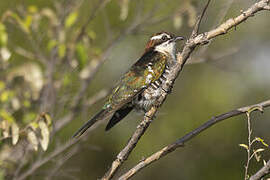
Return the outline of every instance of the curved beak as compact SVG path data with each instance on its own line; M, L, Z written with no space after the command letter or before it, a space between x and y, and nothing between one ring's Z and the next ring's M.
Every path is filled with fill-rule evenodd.
M175 42L179 40L184 40L185 38L181 36L176 36L173 41L175 41Z

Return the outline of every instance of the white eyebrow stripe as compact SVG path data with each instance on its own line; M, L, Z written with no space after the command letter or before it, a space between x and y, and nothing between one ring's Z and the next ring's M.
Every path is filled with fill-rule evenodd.
M169 38L171 37L167 34L165 33L161 33L163 34L157 35L152 37L151 40L160 39L162 38L162 36L166 35L168 39Z

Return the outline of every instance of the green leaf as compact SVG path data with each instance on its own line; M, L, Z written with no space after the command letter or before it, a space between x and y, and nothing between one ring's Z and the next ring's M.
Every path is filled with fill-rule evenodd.
M40 144L43 150L46 151L48 147L49 141L49 136L50 136L48 127L44 121L43 120L38 122L39 126L39 127L41 130L41 134L42 138L40 140Z
M66 52L66 48L65 44L60 44L58 47L58 54L60 58L63 58L65 56Z
M264 146L269 147L269 145L265 143L263 139L259 137L256 137L255 140L262 143Z
M120 20L124 20L122 21L126 20L127 16L128 16L129 6L129 0L121 0L120 7L121 12L120 13Z
M56 40L53 39L49 41L47 45L48 50L50 51L58 44Z
M261 158L261 157L262 156L257 153L261 152L265 150L263 148L259 148L261 149L253 150L254 156L257 162L259 162Z
M247 112L249 114L254 111L259 110L261 112L263 112L263 107L261 106L254 106L250 108Z
M25 28L26 26L28 30L29 29L32 23L32 19L33 19L31 15L27 15L25 19L24 18L24 23L23 21Z
M175 29L179 30L182 26L183 25L183 21L182 14L178 13L174 16L173 20L173 24Z
M7 121L7 122L11 124L12 123L15 121L12 115L6 111L4 110L0 110L0 118Z
M32 121L36 118L36 114L34 112L31 112L24 114L23 118L23 122L26 124L27 124Z
M260 148L254 151L254 153L256 153L264 151L266 149Z
M37 12L38 10L38 8L36 6L32 5L31 4L28 8L28 12L33 14Z
M0 90L3 90L5 87L5 82L1 81L0 82Z
M0 180L4 180L5 178L5 173L3 169L0 169ZM1 165L1 164L0 163L0 165Z
M31 106L30 101L26 100L24 100L23 103L24 107L29 108Z
M39 127L39 124L36 122L32 122L31 124L30 122L30 127L35 130Z
M92 40L96 39L96 33L93 31L91 30L87 32L87 33L90 39L91 38Z
M26 25L30 25L28 23L29 20L27 20L23 21L16 13L12 12L10 12L9 14L14 20L15 18L15 20L18 24L21 29L27 34L28 34L30 33L29 26Z
M70 13L67 17L65 21L65 27L68 28L72 26L76 21L78 16L78 14L75 10L75 12Z
M2 132L4 138L8 137L9 136L9 132L10 124L8 121L4 120L0 121L0 127L3 131Z
M35 151L39 150L38 149L38 140L36 136L36 135L33 130L28 130L27 137L27 138L29 142L32 146Z
M63 78L62 83L63 81L63 86L65 86L69 85L72 81L71 82L71 77L69 76L72 76L68 73L64 75Z
M99 48L94 47L93 49L92 47L93 52L97 55L100 55L102 52L103 51Z
M239 144L239 146L245 148L247 151L249 149L247 145L245 144Z
M3 102L7 102L13 95L14 94L10 91L3 91L1 95L0 93L0 101Z
M77 58L78 60L80 70L81 69L85 67L87 60L88 57L87 52L84 46L82 45L84 44L78 43L76 47L76 51L75 49Z
M5 25L0 22L0 47L5 47L7 45L8 39L8 33L7 35Z
M12 144L15 145L16 145L19 139L19 129L18 125L14 122L14 124L13 122L11 126L12 138Z
M46 122L49 127L52 123L52 120L50 115L47 113L45 113L44 116Z

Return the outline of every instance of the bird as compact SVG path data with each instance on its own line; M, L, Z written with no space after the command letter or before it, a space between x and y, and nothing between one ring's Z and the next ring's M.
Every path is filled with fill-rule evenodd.
M133 109L146 112L153 106L160 95L160 86L166 81L169 70L169 66L176 61L176 42L179 40L184 40L185 38L181 36L176 36L173 34L168 32L162 31L151 36L147 43L143 54L120 79L119 79L101 110L81 127L72 137L77 138L84 134L86 130L99 120L110 119L105 129L106 132L130 113Z

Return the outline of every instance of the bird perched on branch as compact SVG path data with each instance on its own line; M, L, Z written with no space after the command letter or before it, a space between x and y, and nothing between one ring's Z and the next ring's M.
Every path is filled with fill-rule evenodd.
M174 36L173 34L166 32L160 32L152 36L146 45L144 53L138 61L134 64L131 67L120 79L116 85L108 99L100 112L82 126L72 137L78 137L82 135L86 130L99 120L106 119L110 118L109 122L106 127L106 131L113 127L117 123L130 113L133 109L142 110L145 112L154 105L155 102L160 95L160 87L166 80L166 76L169 72L169 65L176 61L176 41L185 39L180 36Z

